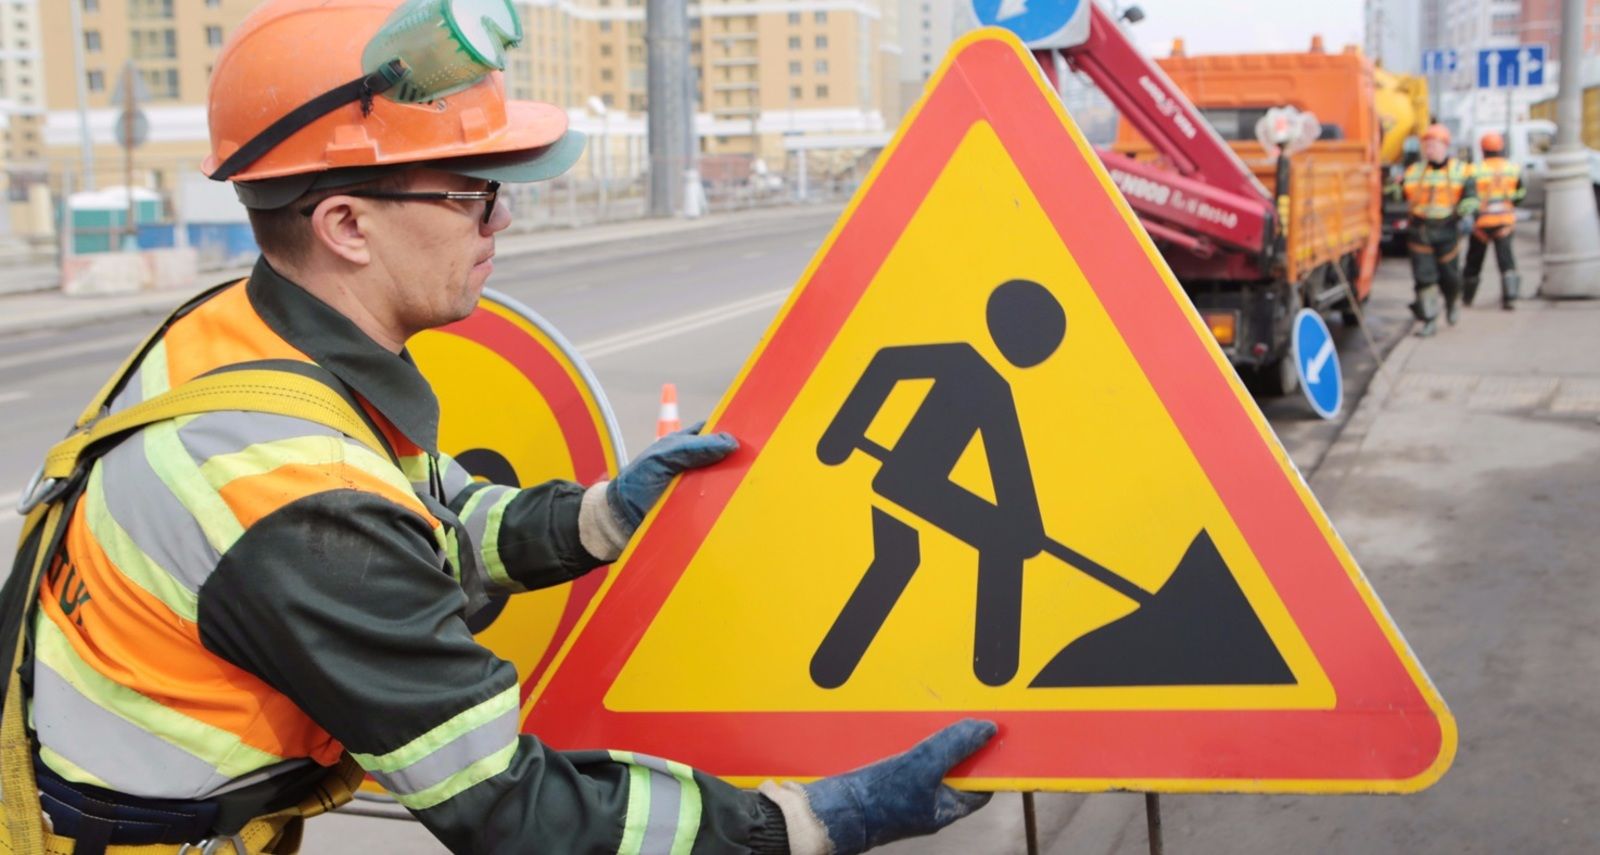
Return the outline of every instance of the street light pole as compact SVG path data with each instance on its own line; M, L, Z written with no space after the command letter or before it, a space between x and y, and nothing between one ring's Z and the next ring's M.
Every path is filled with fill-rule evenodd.
M1540 295L1549 298L1600 298L1600 213L1596 210L1587 158L1581 139L1582 115L1582 69L1585 0L1562 0L1560 84L1557 107L1558 122L1556 144L1548 158L1549 169L1546 187L1543 274Z
M682 212L688 162L687 141L692 130L692 115L688 104L689 48L687 38L687 9L685 0L646 0L647 85L648 99L647 124L650 159L649 212L652 217L670 217Z
M89 127L87 106L88 96L87 89L84 36L82 17L81 0L69 0L74 48L73 52L76 81L77 108L79 123L82 166L83 171L82 190L91 191L96 189L92 135Z

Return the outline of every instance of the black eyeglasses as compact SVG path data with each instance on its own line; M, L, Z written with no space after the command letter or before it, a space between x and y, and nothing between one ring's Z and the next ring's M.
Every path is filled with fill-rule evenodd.
M490 221L494 213L501 184L496 181L490 181L485 189L480 191L403 191L353 190L339 195L385 200L404 201L484 201L485 205L481 223L487 225ZM299 209L302 216L311 216L320 201Z

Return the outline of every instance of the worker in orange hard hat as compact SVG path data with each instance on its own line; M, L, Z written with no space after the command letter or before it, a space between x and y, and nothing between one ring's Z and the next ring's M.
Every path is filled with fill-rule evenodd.
M621 751L556 751L518 730L522 700L515 668L477 643L466 621L492 598L561 584L615 559L675 474L719 461L738 446L730 435L681 432L658 441L609 481L589 486L559 480L524 489L478 482L438 447L438 401L406 352L408 338L470 314L492 269L496 235L511 222L499 185L552 178L573 165L585 142L555 105L507 100L501 69L523 30L510 0L266 0L229 36L210 84L211 178L233 182L263 252L250 278L206 291L166 319L93 400L23 495L24 535L0 601L0 658L11 664L0 731L6 815L0 850L25 853L296 852L304 819L348 801L362 775L371 775L454 852L848 853L941 828L987 801L940 784L944 774L994 735L989 722L957 721L909 752L833 778L746 791L672 761Z
M1469 241L1463 280L1465 305L1471 306L1479 286L1480 276L1488 249L1492 243L1501 279L1502 309L1512 310L1519 293L1520 275L1516 270L1513 241L1516 218L1515 206L1526 196L1520 166L1505 157L1505 142L1503 136L1495 131L1483 135L1480 143L1483 159L1474 168L1474 182L1480 205Z
M1426 337L1437 332L1441 291L1446 320L1453 326L1458 320L1462 283L1457 265L1460 248L1460 219L1476 212L1478 205L1469 167L1450 155L1451 134L1445 126L1434 123L1421 134L1422 159L1406 169L1402 184L1405 197L1411 207L1412 225L1408 243L1415 282L1415 299L1411 307L1415 316L1423 323L1416 334Z

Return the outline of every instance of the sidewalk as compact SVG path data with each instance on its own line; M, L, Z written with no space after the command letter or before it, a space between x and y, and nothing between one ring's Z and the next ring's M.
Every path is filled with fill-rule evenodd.
M147 293L112 297L68 297L55 290L27 293L0 294L0 337L48 329L68 329L129 317L165 314L197 289L244 276L250 272L248 267L202 272L196 289ZM710 232L722 227L812 214L838 216L839 204L785 206L716 214L694 219L646 219L586 226L574 229L547 230L518 234L503 234L497 238L497 254L508 257L562 251L613 243ZM11 271L0 270L0 276L7 276Z
M1595 769L1600 767L1600 619L1600 571L1600 301L1564 302L1524 299L1513 313L1499 310L1498 277L1487 275L1476 308L1464 310L1460 325L1427 340L1408 336L1394 351L1331 451L1309 483L1455 715L1460 733L1458 756L1440 783L1420 794L1402 797L1275 797L1171 796L1162 798L1168 848L1186 853L1281 852L1593 852L1600 839L1600 816L1593 808ZM1046 853L1144 853L1143 811L1125 797L1095 796L1086 800L1127 817L1118 835L1071 822L1045 849ZM1538 245L1531 234L1516 247L1526 281L1536 288L1540 279Z

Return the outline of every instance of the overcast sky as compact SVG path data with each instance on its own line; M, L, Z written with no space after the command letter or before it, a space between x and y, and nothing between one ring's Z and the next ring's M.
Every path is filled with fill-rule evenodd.
M1145 20L1131 29L1140 47L1154 57L1168 54L1173 37L1183 37L1190 53L1223 53L1299 51L1308 48L1312 34L1321 34L1329 51L1341 50L1345 44L1362 44L1362 0L1319 0L1315 2L1295 2L1291 0L1135 0L1147 14ZM1129 5L1128 0L1121 0L1122 7Z

